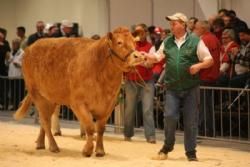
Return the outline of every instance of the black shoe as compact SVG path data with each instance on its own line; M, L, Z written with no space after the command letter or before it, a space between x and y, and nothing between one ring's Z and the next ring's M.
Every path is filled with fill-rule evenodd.
M198 159L196 155L196 151L191 151L193 152L187 152L186 154L188 161L198 161Z

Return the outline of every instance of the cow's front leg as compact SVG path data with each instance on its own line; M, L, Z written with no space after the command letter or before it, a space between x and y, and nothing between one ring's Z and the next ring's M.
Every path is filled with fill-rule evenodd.
M99 120L96 122L97 132L96 146L95 153L96 151L96 155L97 157L101 157L105 155L105 153L103 143L103 136L105 129L106 119L101 119L103 120Z
M93 141L94 128L93 123L90 125L86 125L85 127L86 135L87 139L86 137L86 143L83 149L82 154L87 157L90 157L92 155L94 146Z
M87 157L90 157L92 155L94 146L93 142L94 128L94 124L92 116L88 110L86 108L84 104L74 104L76 105L72 105L71 107L76 116L80 122L80 125L84 125L85 126L86 138L86 143L83 149L82 154Z

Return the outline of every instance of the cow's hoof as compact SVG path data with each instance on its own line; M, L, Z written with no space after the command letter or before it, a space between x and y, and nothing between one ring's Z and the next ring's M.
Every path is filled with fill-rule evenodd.
M54 148L50 147L49 150L54 153L56 153L60 152L60 149L57 147Z
M54 136L62 136L62 133L60 132L56 132L55 131Z
M96 153L96 157L102 157L106 154L105 153L104 151L99 151L97 152Z
M84 152L83 150L82 155L85 157L91 157L92 153Z
M45 149L45 146L37 146L36 149L38 150Z

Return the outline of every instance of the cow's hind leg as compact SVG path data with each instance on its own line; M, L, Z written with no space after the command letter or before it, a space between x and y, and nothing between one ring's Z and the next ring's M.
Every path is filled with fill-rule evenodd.
M42 97L37 95L34 101L34 102L37 108L38 109L41 126L40 133L37 140L37 149L41 149L45 148L44 141L45 137L45 133L48 138L49 144L49 150L52 152L58 152L60 151L55 141L51 131L51 117L55 109L56 105L51 103Z
M45 149L45 132L42 126L40 128L40 132L38 138L36 142L37 144L36 149Z
M97 130L96 128L97 132L96 146L95 153L96 151L96 156L99 157L101 157L105 155L105 153L103 143L103 136L105 129L106 119L100 119L102 120L97 120L96 124Z
M71 105L72 109L80 122L81 125L85 124L84 125L84 126L86 134L86 143L83 149L82 154L87 157L90 157L92 155L94 147L93 141L94 129L94 124L92 116L88 111L84 105Z

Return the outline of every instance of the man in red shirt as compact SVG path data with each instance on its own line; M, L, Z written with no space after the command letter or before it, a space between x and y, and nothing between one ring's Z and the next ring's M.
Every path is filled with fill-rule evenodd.
M136 107L138 103L139 99L140 99L142 103L143 119L143 123L146 141L150 143L155 143L155 128L153 114L153 107L154 87L153 74L152 69L152 65L148 64L144 64L136 66L135 70L125 74L125 90L126 96L125 100L124 131L124 136L126 141L130 141L134 134L134 127ZM138 40L136 44L136 48L138 51L147 52L147 54L152 46L152 44L147 41L147 28L145 24L136 25L134 34Z
M210 27L208 22L206 21L198 21L195 25L195 27L194 32L202 39L209 50L210 53L213 58L214 62L214 64L209 68L200 70L200 74L201 86L215 86L217 80L219 76L220 60L220 50L221 46L219 41L215 35L210 32ZM214 99L212 95L212 90L208 89L201 89L201 93L200 100L201 100L200 104L199 127L200 136L201 135L210 136L214 136L215 134L215 127L213 123L214 121L213 101Z

